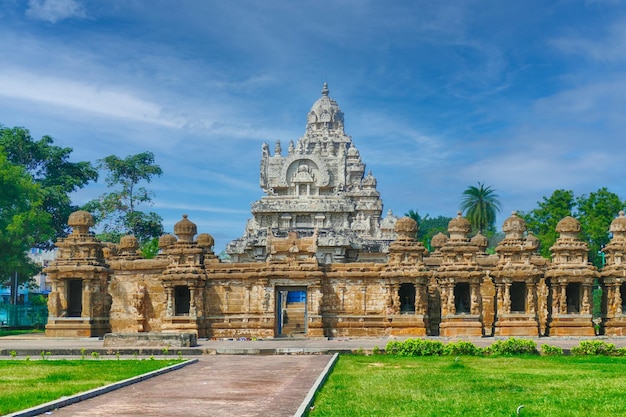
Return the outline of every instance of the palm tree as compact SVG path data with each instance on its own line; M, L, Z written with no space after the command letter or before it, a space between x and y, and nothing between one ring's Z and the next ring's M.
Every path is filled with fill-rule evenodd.
M482 234L483 230L493 228L495 223L496 213L500 211L501 205L495 190L490 186L486 186L478 181L478 187L471 186L463 192L460 208L464 213L474 230L478 230Z

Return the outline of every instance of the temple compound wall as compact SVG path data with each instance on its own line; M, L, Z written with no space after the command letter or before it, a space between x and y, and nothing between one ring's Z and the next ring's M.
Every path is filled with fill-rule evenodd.
M79 211L70 216L69 223L73 231L68 238L59 240L59 257L46 271L53 285L49 300L48 336L101 336L107 333L190 333L209 338L348 337L396 335L417 336L438 335L452 337L489 336L592 336L598 332L610 335L624 335L626 327L624 312L626 264L622 261L626 252L626 218L622 211L611 225L612 240L605 249L607 264L600 272L587 261L587 245L578 238L580 224L573 216L562 219L556 227L559 237L551 249L552 261L537 256L538 240L526 231L525 222L514 213L501 227L506 236L497 246L495 255L486 255L487 240L479 234L469 239L470 224L460 214L449 223L447 235L438 234L432 243L434 251L429 252L415 239L417 224L407 216L395 222L396 239L390 244L386 262L320 263L317 254L318 236L300 237L295 231L282 238L268 235L266 251L268 255L264 262L221 262L213 252L213 238L205 233L197 234L197 226L184 216L174 227L174 235L163 235L159 241L160 252L154 259L144 259L139 254L137 240L132 236L125 236L118 245L98 241L89 230L94 220L88 212ZM602 318L594 323L592 288L596 281L603 289Z
M611 224L612 242L605 247L607 264L600 273L587 260L587 245L577 237L581 226L572 216L562 219L555 230L561 235L552 248L551 261L537 256L538 240L526 231L524 221L514 213L501 227L506 236L491 255L486 255L487 239L479 234L469 238L470 223L460 215L450 221L447 233L433 237L431 254L415 238L418 226L411 218L396 218L390 210L383 218L383 205L373 172L368 172L351 137L344 132L344 115L324 83L321 96L306 115L306 133L284 151L278 140L272 154L267 143L262 145L259 184L265 195L252 204L252 213L242 237L227 244L231 262L221 262L213 252L214 239L206 233L197 234L197 226L185 217L174 226L174 235L166 234L159 239L159 252L155 259L142 259L135 236L124 236L118 246L98 241L90 231L94 217L82 210L69 216L72 235L58 241L59 257L46 271L53 287L49 300L49 318L45 333L50 336L100 336L108 332L137 334L155 332L193 333L199 337L323 337L392 335L493 336L594 335L599 329L610 335L625 335L626 220L623 213ZM603 288L602 319L594 323L592 288L598 281Z

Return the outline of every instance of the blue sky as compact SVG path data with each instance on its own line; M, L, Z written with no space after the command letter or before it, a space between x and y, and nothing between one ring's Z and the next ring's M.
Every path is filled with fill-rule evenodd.
M479 181L495 187L503 204L498 225L514 210L531 211L538 201L560 187L587 194L604 186L626 199L624 151L626 131L626 5L618 1L379 1L357 0L319 1L4 0L0 7L0 124L27 127L35 138L50 134L58 145L74 148L73 159L95 161L113 153L121 157L151 150L165 175L148 185L155 193L153 210L163 216L168 232L185 212L200 230L216 237L216 251L221 251L227 242L242 235L253 202L262 196L258 177L262 143L295 140L304 134L307 112L320 94L324 80L345 114L346 130L375 176L386 208L400 215L414 208L422 214L455 216L463 190ZM104 192L103 180L75 194L79 205Z

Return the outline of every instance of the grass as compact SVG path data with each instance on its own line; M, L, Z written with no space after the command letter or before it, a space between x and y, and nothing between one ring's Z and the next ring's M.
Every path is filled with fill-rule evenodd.
M28 334L40 334L44 333L44 329L36 329L16 330L4 329L0 329L0 337L7 336L19 335Z
M430 357L361 356L345 355L340 357L331 374L315 399L314 408L309 413L310 417L334 416L516 416L517 406L524 405L519 416L626 416L626 402L622 400L626 387L626 358L597 356L577 357Z
M180 362L173 360L106 360L102 361L80 360L48 360L42 361L0 360L0 416L28 408L64 397L156 370Z

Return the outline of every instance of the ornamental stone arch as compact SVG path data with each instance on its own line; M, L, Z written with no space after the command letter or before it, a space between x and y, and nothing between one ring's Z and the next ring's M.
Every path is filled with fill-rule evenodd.
M329 186L330 180L330 176L328 166L320 156L313 154L301 154L295 153L289 155L285 158L279 178L279 186L288 187L292 185L291 183L290 174L296 170L301 163L305 163L315 170L315 185L319 187Z

